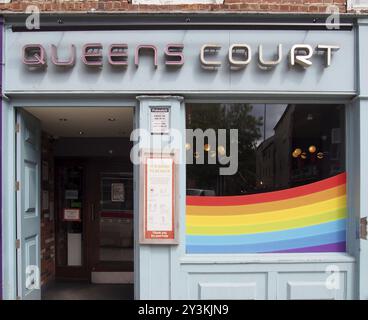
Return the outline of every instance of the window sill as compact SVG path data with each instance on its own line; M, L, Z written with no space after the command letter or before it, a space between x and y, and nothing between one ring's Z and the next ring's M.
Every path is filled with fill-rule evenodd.
M186 255L181 258L179 262L183 265L196 264L269 264L273 263L284 264L307 263L355 263L355 258L346 253L282 253L280 254L224 254L220 255L214 254L196 254Z

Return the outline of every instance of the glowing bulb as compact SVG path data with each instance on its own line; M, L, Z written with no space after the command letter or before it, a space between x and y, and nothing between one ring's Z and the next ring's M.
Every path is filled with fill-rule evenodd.
M293 153L297 156L295 157L297 157L302 154L302 150L300 148L296 148Z
M217 150L218 150L219 155L224 156L225 154L225 150L224 146L219 145Z
M307 156L305 152L302 152L301 155L301 157L303 160L307 158Z
M204 145L204 149L207 153L208 152L211 150L211 145L207 144Z
M323 152L318 152L317 155L318 160L319 159L323 159L324 155Z
M313 145L309 146L309 149L308 149L310 153L315 153L316 151L316 147Z
M194 156L197 160L200 156L199 152L195 152L194 155Z
M187 151L191 149L191 144L190 143L186 143L185 146L185 148Z

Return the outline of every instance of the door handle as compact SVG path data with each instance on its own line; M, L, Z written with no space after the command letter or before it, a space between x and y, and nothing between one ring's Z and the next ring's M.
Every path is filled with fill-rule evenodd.
M95 215L94 204L91 204L91 221L95 221Z

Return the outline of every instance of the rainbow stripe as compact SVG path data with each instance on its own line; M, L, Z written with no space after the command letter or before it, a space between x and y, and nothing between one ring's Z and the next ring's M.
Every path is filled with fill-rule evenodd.
M343 173L330 178L303 186L279 191L241 196L213 197L187 196L186 223L186 253L246 253L289 252L344 252L346 248L346 224L347 212L346 189L346 174Z

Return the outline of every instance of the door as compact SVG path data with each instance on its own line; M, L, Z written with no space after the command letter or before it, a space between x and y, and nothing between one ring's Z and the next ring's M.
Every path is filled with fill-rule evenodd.
M41 274L40 251L40 182L41 142L41 128L39 120L23 110L17 110L16 159L16 168L17 190L16 202L17 212L17 291L18 299L37 300L41 298L40 279Z
M88 167L87 180L88 189L87 194L89 209L89 255L90 269L91 273L96 272L120 272L125 273L124 278L128 282L132 282L133 266L133 187L132 165L129 160L124 158L106 159L90 159Z
M77 158L55 158L55 182L56 216L55 220L56 268L56 280L72 279L77 280L88 280L89 276L87 272L87 241L86 232L88 223L89 215L86 199L86 164L85 160Z

